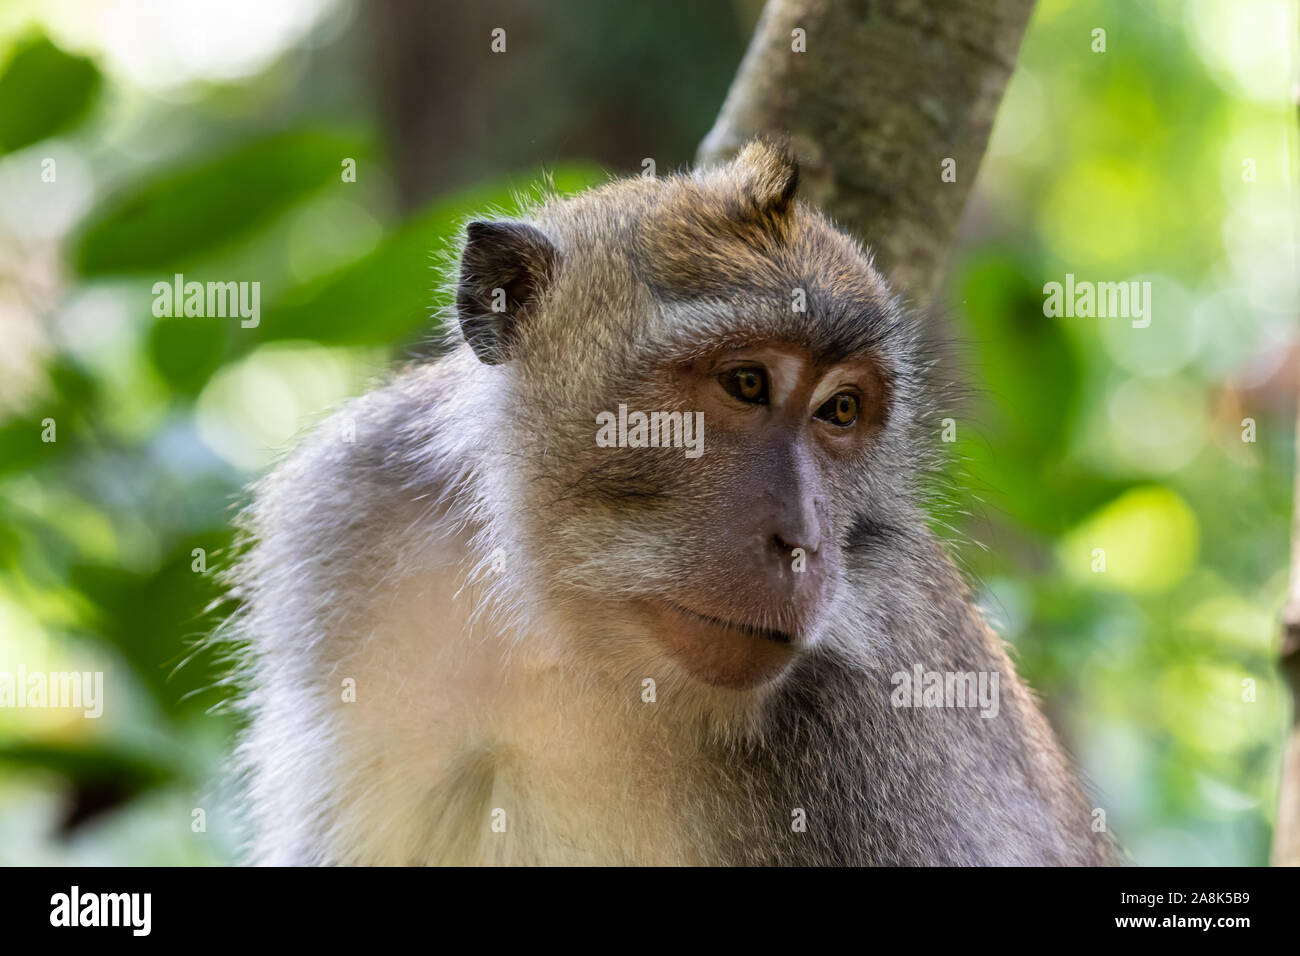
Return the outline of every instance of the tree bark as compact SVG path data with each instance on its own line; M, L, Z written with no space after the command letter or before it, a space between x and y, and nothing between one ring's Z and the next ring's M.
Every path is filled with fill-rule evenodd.
M1279 668L1289 687L1292 704L1292 724L1284 747L1278 809L1273 839L1272 863L1279 866L1300 866L1300 381L1298 384L1295 490L1293 501L1292 543L1288 597L1282 613L1282 638L1279 656ZM1300 161L1291 149L1292 164L1291 177L1293 185L1300 177ZM1298 121L1300 121L1300 75L1294 86ZM1296 263L1296 275L1300 277L1300 259Z
M802 164L801 194L871 245L884 272L915 301L925 300L933 290L981 159L1033 5L1033 0L769 0L716 123L701 145L697 159L703 165L727 160L747 140L759 134L788 142ZM941 180L943 160L955 159L956 182ZM805 30L806 52L793 51L795 29Z
M1284 750L1277 817L1274 837L1272 859L1274 865L1300 866L1300 423L1297 425L1297 466L1290 581L1287 603L1283 611L1282 642L1279 661L1280 669L1290 689L1293 706L1293 721Z

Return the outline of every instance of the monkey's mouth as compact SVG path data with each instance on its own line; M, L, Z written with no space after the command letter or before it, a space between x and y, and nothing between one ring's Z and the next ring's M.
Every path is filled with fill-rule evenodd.
M698 613L673 602L666 602L670 608L682 616L707 623L715 627L780 644L791 645L796 642L793 635L785 631L742 622L732 621Z
M736 621L700 613L670 601L660 600L653 612L657 622L655 633L669 653L694 676L707 684L735 689L753 688L772 680L787 669L797 655L801 641L799 633L743 621Z

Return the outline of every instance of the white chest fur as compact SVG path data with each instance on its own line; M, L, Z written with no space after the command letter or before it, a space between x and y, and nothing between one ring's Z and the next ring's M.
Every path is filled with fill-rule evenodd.
M371 613L369 627L320 679L330 756L306 771L326 777L311 784L332 793L322 839L335 860L383 864L669 864L702 862L708 840L691 799L696 752L653 705L642 702L638 676L612 682L575 677L545 639L504 633L474 614L475 597L468 588L457 595L460 576L455 563L410 577Z

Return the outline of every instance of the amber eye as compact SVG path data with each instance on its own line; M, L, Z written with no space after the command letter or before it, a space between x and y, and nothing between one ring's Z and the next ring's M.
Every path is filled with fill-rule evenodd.
M719 375L719 380L725 390L734 397L745 402L755 404L768 404L768 383L765 370L760 367L746 366L729 370Z
M849 427L855 423L859 412L859 400L857 396L848 392L840 392L828 399L816 412L816 417L840 427Z

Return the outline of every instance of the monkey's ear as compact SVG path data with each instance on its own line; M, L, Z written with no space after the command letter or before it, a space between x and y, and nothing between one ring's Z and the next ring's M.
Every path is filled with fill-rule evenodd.
M536 307L542 293L552 278L558 258L558 251L539 229L525 223L473 221L466 228L466 240L461 256L456 302L460 328L479 360L486 364L499 364L508 360L522 323Z
M783 217L790 211L799 181L799 166L791 150L786 146L759 139L746 144L734 161L740 172L746 195L759 213L766 216Z

